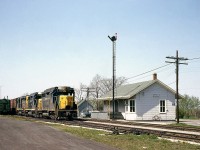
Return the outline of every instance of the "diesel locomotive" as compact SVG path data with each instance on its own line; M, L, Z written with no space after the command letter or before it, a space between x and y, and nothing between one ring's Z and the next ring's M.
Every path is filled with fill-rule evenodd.
M75 92L73 88L66 86L60 86L58 87L54 87L47 89L43 92L42 93L36 92L29 95L18 97L20 98L13 99L9 102L12 104L10 109L12 112L16 111L16 114L21 115L37 117L44 117L48 118L57 119L65 118L70 120L77 117L77 106L75 103Z
M42 116L46 116L55 119L59 119L64 117L70 119L74 118L72 117L77 117L77 106L75 103L75 93L73 88L64 86L59 86L61 87L55 87L47 89L42 93Z
M16 98L16 106L17 104L16 109L16 114L21 115L25 115L25 109L27 108L28 102L28 95L24 96L22 96L18 98Z
M27 107L28 106L25 110L25 115L28 116L38 117L42 117L42 94L38 92L37 92L30 94L28 97L28 103Z

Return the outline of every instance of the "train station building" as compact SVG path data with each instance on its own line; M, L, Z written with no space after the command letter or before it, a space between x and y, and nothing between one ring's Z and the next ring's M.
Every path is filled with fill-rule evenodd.
M153 79L148 81L141 82L132 84L121 85L120 87L116 88L116 91L114 103L114 119L135 120L175 120L176 118L176 107L175 90L174 90L159 80L157 78L157 74L153 74ZM91 118L106 119L112 119L113 115L113 110L112 91L110 91L102 97L97 100L102 100L104 105L103 110L103 112L92 112ZM181 99L182 98L184 97L180 95Z

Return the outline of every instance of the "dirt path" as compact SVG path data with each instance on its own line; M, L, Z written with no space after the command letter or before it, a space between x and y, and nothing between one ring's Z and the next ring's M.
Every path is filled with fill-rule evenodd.
M0 117L0 150L114 150L114 148L89 140L83 139L64 132L58 130L48 126L41 124L27 121L13 120L8 118L2 117Z

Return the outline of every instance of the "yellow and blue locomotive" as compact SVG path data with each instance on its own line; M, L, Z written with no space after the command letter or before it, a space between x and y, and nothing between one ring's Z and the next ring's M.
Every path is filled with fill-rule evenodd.
M75 103L75 92L73 88L66 86L61 86L57 87L53 87L45 90L44 92L40 93L36 92L29 95L18 97L20 98L12 99L11 104L12 104L10 108L12 111L16 110L16 114L21 115L37 117L46 117L50 118L57 119L65 118L70 120L77 117L77 106Z
M77 117L77 106L75 103L75 93L73 88L65 86L60 86L58 87L53 87L45 90L42 94L42 116L44 116L49 117L54 119L67 118L70 120L75 117Z
M31 94L30 94L28 98L28 106L25 111L26 115L29 116L38 117L42 117L42 94L38 92L36 92Z
M19 115L26 115L26 110L28 107L28 101L29 95L25 95L27 96L22 96L18 98L16 98L16 113Z

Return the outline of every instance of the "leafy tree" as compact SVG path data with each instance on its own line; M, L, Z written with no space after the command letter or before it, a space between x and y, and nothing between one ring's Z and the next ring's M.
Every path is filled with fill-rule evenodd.
M183 118L200 118L200 101L198 97L191 96L187 95L186 96L185 94L184 99L180 100L179 106L180 112L180 117Z

